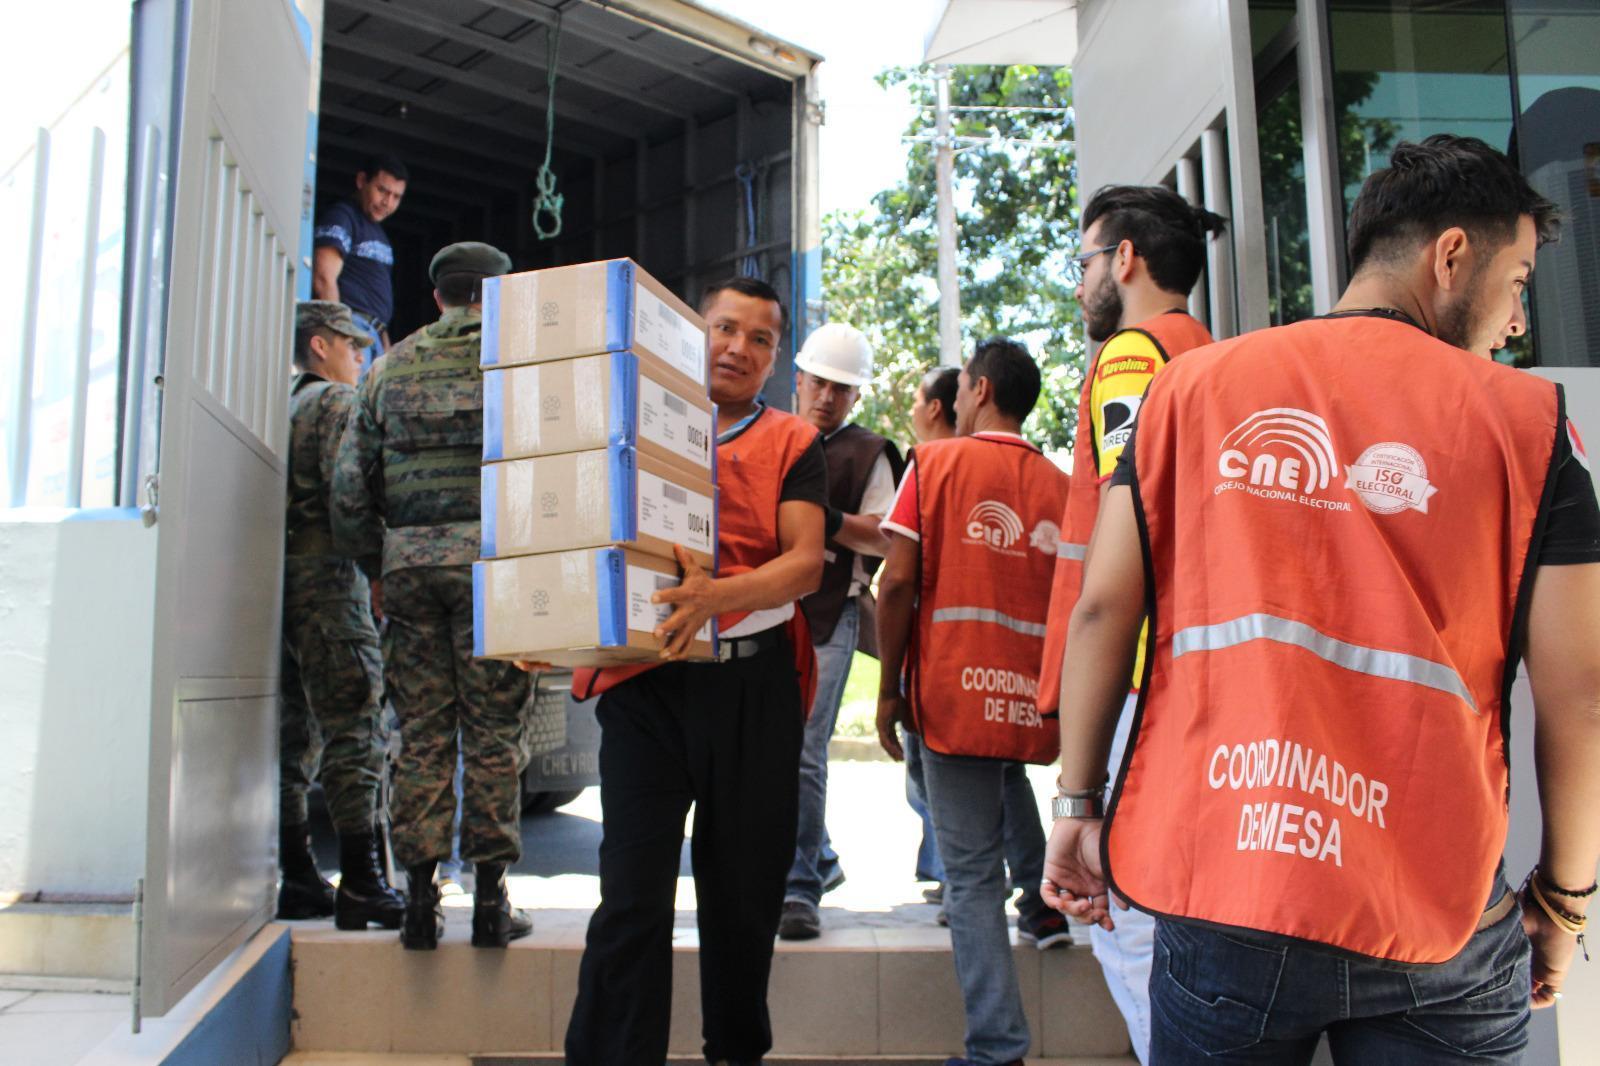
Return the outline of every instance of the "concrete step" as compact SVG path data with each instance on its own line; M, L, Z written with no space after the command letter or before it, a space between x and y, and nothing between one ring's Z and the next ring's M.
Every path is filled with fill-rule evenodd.
M560 1055L419 1055L389 1055L379 1052L295 1052L283 1061L282 1066L557 1066L563 1061ZM921 1056L875 1055L868 1058L852 1055L797 1058L765 1058L762 1066L943 1066L947 1056L926 1059ZM1114 1058L1029 1058L1026 1066L1136 1066L1138 1060L1129 1054ZM667 1062L667 1066L706 1066L705 1058L673 1055Z
M565 1059L559 1053L499 1054L475 1055L305 1051L290 1053L279 1066L563 1066ZM850 1055L846 1056L765 1057L762 1066L943 1066L949 1056ZM1030 1055L1025 1066L1138 1066L1138 1060L1131 1053L1122 1056L1104 1057L1041 1058ZM704 1056L670 1055L666 1066L705 1066Z
M134 958L134 926L131 903L59 902L14 902L0 907L0 984L10 977L23 978L26 987L52 989L58 991L121 991L131 987Z
M314 1057L327 1052L446 1055L418 1066L461 1062L473 1055L478 1066L557 1060L575 994L576 978L589 910L534 911L535 934L502 952L473 949L469 943L470 910L447 908L447 935L436 952L405 952L392 932L344 933L324 923L291 923L294 976L292 1045L312 1057L289 1060L297 1066L347 1061ZM936 926L878 925L827 920L824 935L815 941L777 944L769 996L775 1044L771 1065L794 1062L939 1062L962 1049L964 1020L947 931ZM1131 1061L1126 1031L1089 949L1079 943L1042 952L1024 942L1013 946L1025 1008L1034 1036L1032 1056L1076 1062ZM682 914L674 939L674 987L670 1051L696 1062L701 1047L697 939L691 914Z

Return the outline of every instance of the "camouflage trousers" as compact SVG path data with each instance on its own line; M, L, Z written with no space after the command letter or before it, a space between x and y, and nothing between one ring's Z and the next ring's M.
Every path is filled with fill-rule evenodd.
M406 866L450 857L456 801L452 785L459 751L465 764L461 808L461 858L469 862L515 862L520 856L520 775L527 761L524 739L524 709L530 698L531 678L508 663L474 658L472 581L470 566L400 568L385 574L383 596L387 625L384 646L388 692L400 724L401 748L392 794L392 838L396 857Z
M285 824L303 824L308 820L307 795L312 781L320 777L334 826L341 833L367 832L374 823L384 760L384 739L379 721L382 683L380 647L368 605L357 601L290 602L285 602L282 647L280 718L280 816Z

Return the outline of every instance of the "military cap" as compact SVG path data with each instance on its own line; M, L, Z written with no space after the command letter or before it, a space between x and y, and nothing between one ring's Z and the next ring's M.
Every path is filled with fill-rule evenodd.
M486 277L509 273L513 269L509 256L493 246L483 242L467 241L450 244L437 252L430 263L429 272L430 280L437 285L441 277L451 274L470 274Z
M375 343L375 338L365 332L355 322L349 308L345 304L329 301L312 300L296 302L296 332L301 333L316 329L327 329L353 338L359 346L365 348Z

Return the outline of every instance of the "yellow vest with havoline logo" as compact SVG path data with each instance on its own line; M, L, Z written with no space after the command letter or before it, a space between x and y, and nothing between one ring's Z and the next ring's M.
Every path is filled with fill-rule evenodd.
M1404 321L1366 314L1325 318L1254 333L1190 354L1157 377L1144 401L1135 442L1136 495L1154 599L1149 674L1111 804L1103 847L1114 889L1137 907L1161 916L1261 931L1397 963L1436 964L1456 956L1477 926L1505 844L1508 795L1506 715L1531 579L1530 549L1553 486L1552 460L1565 422L1558 386L1444 344Z
M1037 677L1059 530L1056 524L1065 504L1068 477L1021 437L981 435L919 444L915 463L921 562L921 576L909 689L915 725L929 747L939 752L1049 764L1060 752L1057 721L1043 718L1037 708Z

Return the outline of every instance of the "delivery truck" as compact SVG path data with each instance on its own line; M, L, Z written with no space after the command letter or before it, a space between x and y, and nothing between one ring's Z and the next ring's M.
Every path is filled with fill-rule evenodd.
M695 302L703 285L732 274L755 274L775 286L791 307L790 329L766 394L769 402L789 407L793 354L820 312L817 196L817 56L722 14L683 0L611 0L574 3L551 0L327 0L323 10L321 64L315 104L314 211L349 195L362 160L375 151L394 154L410 174L401 208L384 223L394 249L395 311L388 333L396 340L437 316L425 268L436 249L456 240L486 240L510 254L518 272L612 258L631 258L683 300ZM542 675L535 695L533 757L523 779L527 810L549 811L599 779L592 704L570 700L570 674ZM541 198L540 175L548 153L552 197Z

